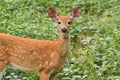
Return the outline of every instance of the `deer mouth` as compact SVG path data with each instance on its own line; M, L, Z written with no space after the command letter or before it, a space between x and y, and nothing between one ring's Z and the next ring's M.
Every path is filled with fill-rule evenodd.
M62 33L67 33L67 29L65 28L63 28L61 29Z

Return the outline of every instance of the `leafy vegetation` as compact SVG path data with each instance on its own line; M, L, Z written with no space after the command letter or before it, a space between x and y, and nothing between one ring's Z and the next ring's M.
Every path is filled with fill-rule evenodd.
M2 33L6 33L22 37L28 37L36 39L44 39L55 40L57 37L57 24L51 20L48 16L47 12L48 8L53 7L62 15L69 15L72 9L76 7L80 7L82 10L81 17L73 22L71 32L71 51L67 58L67 61L65 67L63 71L57 75L57 79L64 80L120 80L120 1L118 0L65 0L33 0L0 0L0 32ZM7 71L4 76L4 80L39 80L38 74L37 73L29 72L25 72L17 70L13 70L8 68Z

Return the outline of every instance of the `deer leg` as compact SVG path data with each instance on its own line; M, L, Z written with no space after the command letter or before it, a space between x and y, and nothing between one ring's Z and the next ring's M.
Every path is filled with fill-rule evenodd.
M6 67L8 63L7 57L6 57L4 52L3 49L0 48L0 80L2 80L3 73L5 72L6 68Z
M44 72L41 72L40 75L40 80L49 80L49 74Z
M53 74L50 76L50 80L54 80L55 76L55 74Z
M6 65L8 65L0 60L0 80L2 80L3 73L4 73L6 69Z
M0 80L2 80L2 77L6 69L3 69L0 73Z

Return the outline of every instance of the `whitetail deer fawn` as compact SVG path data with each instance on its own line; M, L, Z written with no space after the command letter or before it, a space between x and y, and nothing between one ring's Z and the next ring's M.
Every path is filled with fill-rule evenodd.
M40 72L40 80L54 80L54 76L64 68L65 60L67 54L69 50L70 42L70 27L72 20L78 17L79 17L81 10L78 8L74 9L71 14L71 16L59 16L53 8L50 8L48 11L49 16L58 23L59 34L57 35L59 36L57 40L55 41L41 40L37 40L25 38L21 38L19 37L13 36L6 34L0 34L0 80L2 79L3 72L4 72L7 65L10 65L19 69L26 70L30 70Z

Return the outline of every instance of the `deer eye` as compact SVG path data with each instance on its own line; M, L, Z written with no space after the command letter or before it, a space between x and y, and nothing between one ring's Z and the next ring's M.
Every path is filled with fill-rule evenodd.
M68 22L68 24L71 24L73 22Z
M61 24L61 22L58 22L58 24Z

